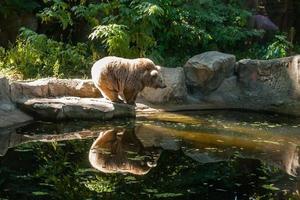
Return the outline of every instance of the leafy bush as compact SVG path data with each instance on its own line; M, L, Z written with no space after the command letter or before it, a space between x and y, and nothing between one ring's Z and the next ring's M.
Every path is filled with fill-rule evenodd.
M285 57L288 55L288 51L292 48L292 44L288 41L287 40L286 36L282 35L276 35L274 39L270 45L269 44L266 50L266 54L264 55L264 59L268 59L277 58Z
M87 1L74 1L67 4L64 0L47 1L47 7L42 10L39 14L43 21L55 21L61 24L62 28L65 29L72 26L74 21L84 19L90 26L94 27L89 37L94 42L93 46L109 55L128 57L149 57L162 64L182 65L186 58L198 53L212 49L217 50L231 52L244 46L244 41L256 36L262 35L260 31L252 30L247 27L247 23L250 13L242 8L242 1L238 0L230 0L228 3L222 0L193 0L189 1L181 0L126 0L122 1L116 0L95 2L91 3Z
M187 57L200 52L213 48L223 50L239 47L242 41L253 36L262 34L255 30L247 30L247 17L251 14L242 8L237 1L232 1L232 4L226 4L220 0L215 1L209 0L203 1L193 0L188 2L181 0L174 1L168 0L156 0L150 1L136 0L134 1L123 1L119 3L112 1L103 6L103 13L108 13L102 21L103 24L96 27L90 37L91 39L100 38L105 45L110 55L115 55L129 57L142 57L147 56L161 62L166 63L166 58L170 59L174 63L181 63ZM119 27L123 27L123 31L116 30ZM106 32L114 32L120 34L110 34Z
M70 7L70 4L67 3L61 0L53 0L51 1L45 1L49 3L50 3L51 6L44 8L37 16L41 18L43 23L44 22L55 21L55 20L59 21L63 28L64 29L66 29L69 25L71 26L73 25L73 21L71 17L71 13L67 11Z
M266 43L255 43L246 51L237 53L237 57L241 59L243 58L260 59L269 59L280 58L288 56L292 50L296 50L292 44L288 41L286 35L282 33L274 36L274 38L270 41Z
M89 38L93 40L98 39L102 39L102 43L107 46L107 50L110 55L119 55L126 56L130 55L129 52L130 51L129 46L129 39L130 39L128 31L126 26L122 25L112 24L108 24L110 25L100 25L95 27L93 32L90 34Z
M89 70L92 60L88 53L89 49L87 45L82 43L79 43L73 46L69 44L66 44L52 40L41 34L37 34L29 29L22 28L21 33L14 46L7 50L2 49L0 52L0 56L2 61L0 64L0 68L9 71L20 72L23 76L23 78L30 78L50 76L63 77L80 76L84 76L85 74L89 74Z

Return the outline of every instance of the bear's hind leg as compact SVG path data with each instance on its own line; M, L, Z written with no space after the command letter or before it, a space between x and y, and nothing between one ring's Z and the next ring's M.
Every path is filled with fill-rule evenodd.
M123 103L123 101L119 99L118 94L118 92L116 91L111 90L107 89L103 90L103 88L99 90L101 91L101 92L104 97L109 100L116 103Z

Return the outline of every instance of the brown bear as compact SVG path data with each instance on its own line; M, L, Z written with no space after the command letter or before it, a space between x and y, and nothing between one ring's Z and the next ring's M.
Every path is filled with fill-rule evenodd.
M100 91L104 97L114 102L120 103L124 101L128 104L134 105L137 97L138 93L144 89L144 87L161 88L165 88L166 86L162 78L160 67L155 65L151 60L146 58L128 59L117 57L108 56L110 57L105 57L97 61L93 66L91 70L92 79L95 85ZM121 101L120 96L122 99Z

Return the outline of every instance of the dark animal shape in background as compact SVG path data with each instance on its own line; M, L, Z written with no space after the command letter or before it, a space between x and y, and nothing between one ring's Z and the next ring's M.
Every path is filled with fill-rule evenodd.
M253 15L250 20L250 27L253 28L262 30L271 31L277 31L279 30L278 26L277 26L272 22L268 16L260 15Z

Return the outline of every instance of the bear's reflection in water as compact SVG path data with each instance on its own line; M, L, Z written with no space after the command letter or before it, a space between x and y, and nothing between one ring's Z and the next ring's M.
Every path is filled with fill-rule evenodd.
M92 166L102 172L107 173L130 173L138 175L143 175L147 173L154 167L157 165L157 161L159 157L161 152L161 148L155 147L144 147L140 140L136 136L133 128L131 129L115 129L106 131L100 134L98 138L94 142L91 147L89 153L89 160Z

